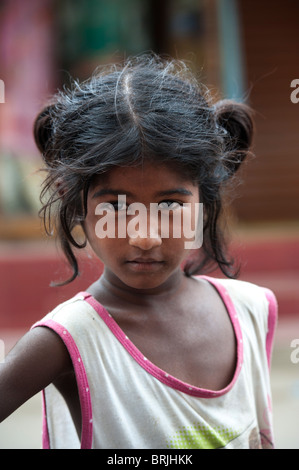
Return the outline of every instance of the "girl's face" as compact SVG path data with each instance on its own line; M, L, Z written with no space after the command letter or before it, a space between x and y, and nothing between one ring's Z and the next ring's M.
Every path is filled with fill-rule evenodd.
M168 283L178 275L182 275L181 264L190 250L186 246L186 241L190 243L190 233L186 236L186 227L189 221L190 229L194 231L196 220L196 203L200 203L198 186L182 177L180 173L165 165L146 162L143 166L121 168L117 167L109 172L99 176L89 189L88 200L88 210L84 225L85 232L92 249L105 266L103 275L110 278L119 286L147 290L154 289Z

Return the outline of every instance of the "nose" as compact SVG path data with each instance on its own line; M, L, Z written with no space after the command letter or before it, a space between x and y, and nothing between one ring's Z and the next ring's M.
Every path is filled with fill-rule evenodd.
M136 225L130 226L130 221L127 228L129 244L131 246L137 247L143 250L149 250L156 247L161 246L162 242L161 236L159 232L159 224L157 220L153 217L148 216L142 219L138 220L138 230L136 230Z
M156 247L160 246L162 243L161 237L157 236L158 237L153 237L146 236L148 237L142 237L138 235L139 236L133 237L129 237L129 245L137 247L143 250L149 250Z

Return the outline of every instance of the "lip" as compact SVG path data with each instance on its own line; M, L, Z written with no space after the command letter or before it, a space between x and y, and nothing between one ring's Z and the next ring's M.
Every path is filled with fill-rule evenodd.
M155 262L161 263L162 261L162 260L154 258L137 257L137 258L132 259L127 261L127 262L146 263L157 263Z
M130 269L137 272L144 271L148 272L153 271L159 270L160 269L163 262L162 260L158 260L153 258L134 258L136 259L128 260L127 263L130 267Z

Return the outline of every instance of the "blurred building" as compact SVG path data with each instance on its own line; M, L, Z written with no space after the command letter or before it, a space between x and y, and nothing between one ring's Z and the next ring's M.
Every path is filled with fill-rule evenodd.
M42 238L37 214L39 207L40 175L35 171L40 167L41 161L32 139L32 124L35 116L45 100L71 77L86 79L97 65L118 60L146 51L152 51L187 60L217 97L232 98L248 103L255 111L256 133L254 149L255 156L242 171L243 184L238 188L238 197L233 204L235 213L240 223L253 224L257 222L282 223L282 227L298 225L299 161L297 156L299 145L299 105L291 101L291 82L299 77L298 24L299 4L297 0L273 1L242 0L64 0L2 0L0 4L0 80L5 86L0 89L5 96L0 97L0 241ZM299 246L295 243L285 256L283 262L289 264L293 273L298 272L298 258L294 254ZM4 291L8 292L7 272L2 271Z
M235 204L238 215L243 221L297 219L299 190L297 149L299 144L298 123L298 107L290 100L292 80L299 77L298 29L296 21L299 5L295 0L286 0L283 4L278 0L260 2L256 0L152 0L84 0L48 0L41 2L37 0L2 0L0 8L0 78L5 85L5 103L0 104L0 148L1 168L0 213L2 217L13 214L36 214L37 191L32 188L32 181L22 178L31 165L39 166L39 159L32 138L32 123L37 111L48 96L72 76L82 79L87 78L97 65L121 59L129 55L151 50L187 60L199 71L203 81L221 96L245 101L256 110L256 124L255 157L245 169L244 183L240 191L240 197Z

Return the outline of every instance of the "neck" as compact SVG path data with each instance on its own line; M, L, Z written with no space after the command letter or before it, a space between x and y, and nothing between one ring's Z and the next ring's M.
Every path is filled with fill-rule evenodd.
M102 275L94 285L99 293L112 296L119 301L142 306L148 306L153 304L156 302L162 302L167 297L176 293L185 286L186 278L185 274L179 269L174 272L164 283L152 289L137 289L127 285L121 281L110 271L105 268Z

